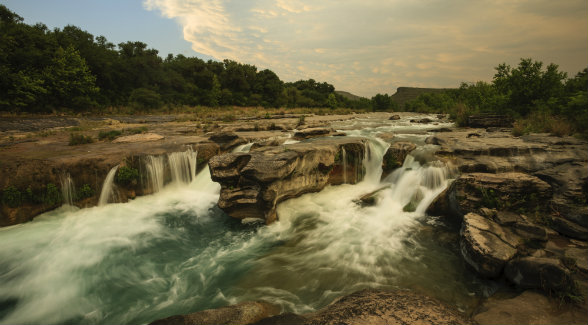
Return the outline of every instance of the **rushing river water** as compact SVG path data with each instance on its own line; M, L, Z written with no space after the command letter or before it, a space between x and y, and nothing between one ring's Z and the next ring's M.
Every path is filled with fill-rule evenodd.
M411 132L424 126L397 122L372 121L368 119L344 123L336 127L350 134L371 137L365 180L359 184L335 186L279 204L278 211L280 221L269 226L232 220L216 207L220 186L212 182L207 167L187 185L177 181L153 195L141 197L124 204L118 203L80 210L67 206L36 218L33 222L0 229L0 323L141 324L165 317L251 300L264 300L281 305L283 310L301 313L310 312L329 304L337 297L365 288L410 288L438 298L467 312L484 292L493 289L493 284L481 282L467 270L458 254L457 231L441 217L426 216L424 211L428 205L448 184L453 174L445 165L431 160L433 147L424 145L424 135L415 135ZM412 141L420 145L413 156L409 156L402 167L380 182L381 160L387 146L376 135L389 131L397 132L397 140ZM357 201L359 196L381 188L376 205L363 208ZM402 209L411 201L416 202L412 213Z

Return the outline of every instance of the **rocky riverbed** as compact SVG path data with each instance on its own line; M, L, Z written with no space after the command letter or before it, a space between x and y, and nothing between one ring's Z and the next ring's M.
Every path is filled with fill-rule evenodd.
M369 153L366 139L361 135L362 119L400 121L401 139L393 131L377 135L389 147L382 159L382 180L400 168L408 155L423 162L431 160L414 151L417 147L411 133L434 148L434 156L454 169L455 179L428 208L427 213L455 225L454 239L464 261L480 278L505 284L506 292L491 295L466 315L452 306L410 291L362 291L340 299L324 309L311 314L277 314L275 307L261 303L245 304L197 315L161 320L157 324L243 323L279 324L296 323L472 323L520 323L539 324L557 322L585 324L588 319L586 300L588 290L588 142L570 137L562 138L541 134L513 137L508 129L493 127L464 129L449 127L444 116L421 117L406 113L343 116L288 116L272 119L246 120L218 124L205 128L201 124L176 117L86 119L66 118L53 121L35 120L32 127L29 120L3 120L0 147L0 187L4 189L0 217L0 227L29 221L40 213L59 207L63 202L64 179L74 179L77 189L90 188L84 195L74 195L71 203L81 207L96 206L106 175L116 166L138 171L140 175L126 179L117 172L118 200L122 202L153 192L153 185L144 175L157 157L166 157L167 165L172 163L171 153L189 150L198 153L194 169L210 168L212 179L222 184L218 206L230 216L241 219L261 219L268 224L280 219L276 209L279 203L306 193L320 191L329 185L358 183L365 177L364 161ZM113 141L105 140L74 146L68 146L69 134L74 131L97 138L99 132L121 129L122 135ZM381 189L363 196L364 205L378 201ZM255 141L249 152L232 152L235 148ZM175 178L171 170L160 176L164 184ZM420 125L424 127L406 132L403 126ZM127 134L124 130L143 129L141 134ZM53 187L60 192L50 198Z

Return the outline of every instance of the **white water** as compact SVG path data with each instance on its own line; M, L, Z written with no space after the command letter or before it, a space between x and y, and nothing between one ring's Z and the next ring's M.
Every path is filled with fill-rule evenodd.
M64 205L73 206L74 197L75 193L75 187L72 179L69 173L65 173L65 174L61 176L61 186L63 201Z
M190 147L187 151L183 152L176 152L168 154L169 165L171 173L172 183L177 183L188 184L195 178L196 172L197 154L197 150L195 153Z
M116 186L114 183L114 179L117 171L120 165L116 165L110 170L105 179L103 183L100 196L98 202L98 206L102 206L107 204L110 202L117 202L117 191Z
M146 163L147 175L148 183L152 192L155 193L160 191L164 186L165 160L164 156L151 156L146 157L147 162Z
M365 178L359 184L328 187L324 190L284 202L278 206L279 221L269 226L245 225L228 217L215 207L221 186L211 181L207 167L189 184L163 187L164 156L147 158L156 171L150 177L152 185L161 174L160 192L128 202L74 211L61 209L41 216L29 223L0 229L0 323L14 324L31 323L101 323L132 324L147 323L156 319L251 300L265 299L278 304L286 311L309 312L325 306L337 297L365 288L424 288L435 297L464 308L479 284L465 269L461 260L453 251L435 240L437 219L425 216L424 211L431 200L447 186L451 172L445 166L431 161L421 164L410 155L403 167L381 182L381 158L388 144L374 138L369 143L364 162ZM381 188L374 206L362 207L356 203L357 197ZM404 212L404 205L415 200L415 212Z

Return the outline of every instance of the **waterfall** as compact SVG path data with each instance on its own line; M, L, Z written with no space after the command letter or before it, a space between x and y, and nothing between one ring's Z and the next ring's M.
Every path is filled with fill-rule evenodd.
M151 155L146 157L147 161L146 163L147 175L148 183L153 193L159 192L163 188L164 184L164 179L165 165L164 156L153 156Z
M109 171L104 181L99 199L98 206L102 206L108 204L109 202L113 202L117 201L117 191L116 186L114 183L114 178L118 169L120 165L116 165Z
M190 147L187 151L183 152L176 152L168 154L169 165L171 173L172 183L187 184L191 183L195 178L196 172L197 154L197 150L195 153Z
M383 157L390 144L378 138L374 138L367 142L365 146L365 150L363 162L363 168L358 168L362 174L365 169L364 180L365 181L372 184L379 184L382 173L382 163Z
M75 189L73 181L69 173L68 173L61 175L61 187L64 206L65 205L73 206L74 197L75 193Z
M345 147L343 145L342 150L343 170L343 183L346 184L347 184L347 160Z

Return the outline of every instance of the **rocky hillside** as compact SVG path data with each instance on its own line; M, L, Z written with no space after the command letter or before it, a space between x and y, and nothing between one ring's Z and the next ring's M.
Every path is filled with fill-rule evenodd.
M404 104L409 101L415 99L422 94L429 93L446 91L448 89L436 88L427 88L405 87L398 87L396 92L391 97L392 101L398 104L401 109L404 108Z

